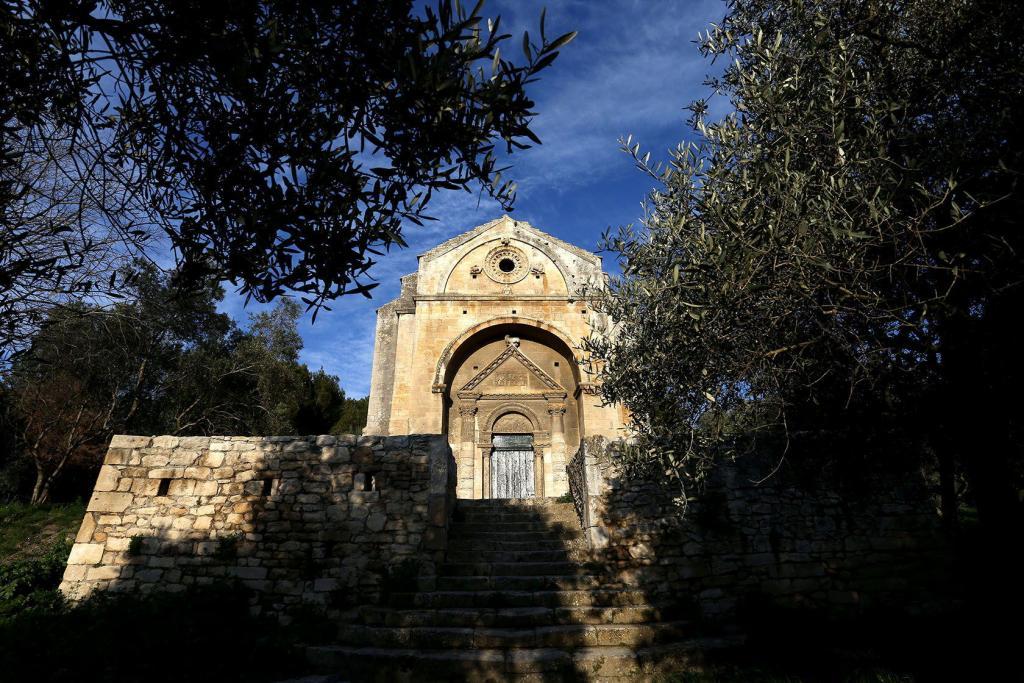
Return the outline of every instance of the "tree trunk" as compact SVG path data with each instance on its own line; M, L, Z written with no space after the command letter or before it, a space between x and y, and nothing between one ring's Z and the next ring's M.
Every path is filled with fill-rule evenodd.
M52 480L51 476L47 474L41 464L37 460L36 467L36 476L30 500L30 505L38 505L46 503L49 496L50 484Z
M956 489L956 464L954 452L948 443L936 444L934 451L937 460L939 476L940 509L943 528L947 538L955 538L959 528L959 502Z

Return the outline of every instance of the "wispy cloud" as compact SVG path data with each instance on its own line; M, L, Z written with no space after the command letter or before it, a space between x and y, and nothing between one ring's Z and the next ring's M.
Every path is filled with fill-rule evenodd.
M658 157L686 136L684 106L707 93L701 83L711 67L701 59L692 40L725 10L720 0L676 2L647 0L614 3L571 0L548 6L547 23L549 38L573 29L580 34L536 84L533 93L539 114L533 125L544 144L511 157L511 175L520 185L515 216L563 239L593 249L603 228L633 220L640 212L640 201L652 185L618 149L617 138L631 133ZM396 249L382 257L370 272L379 284L371 300L352 295L336 301L312 325L307 315L300 326L305 344L301 360L338 376L348 396L368 394L377 308L398 295L400 277L417 269L417 255L449 238L499 216L503 212L494 200L474 194L451 192L435 195L428 212L439 220L405 227L408 249ZM485 14L502 14L503 28L514 35L505 50L518 50L522 31L527 30L535 40L543 0L488 1ZM247 313L263 307L251 305L243 310L241 297L231 293L220 308L244 324Z

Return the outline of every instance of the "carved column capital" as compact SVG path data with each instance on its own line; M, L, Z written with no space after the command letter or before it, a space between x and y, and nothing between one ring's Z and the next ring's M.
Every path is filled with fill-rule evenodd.
M468 406L459 406L459 412L461 416L466 417L471 417L475 416L478 411L478 407L474 405Z
M566 410L566 405L563 403L553 403L548 405L547 409L548 413L554 416L560 416L565 414Z

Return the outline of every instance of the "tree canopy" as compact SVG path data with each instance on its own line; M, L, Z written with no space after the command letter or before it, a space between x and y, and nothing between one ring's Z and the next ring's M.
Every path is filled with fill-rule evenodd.
M28 340L46 303L98 290L117 295L115 268L97 268L97 253L113 242L115 255L169 242L177 258L179 284L197 284L210 274L235 282L243 293L263 303L290 291L314 309L345 293L369 293L368 272L375 256L403 241L402 225L424 221L434 192L477 187L510 208L515 196L515 184L503 177L497 156L540 142L529 127L534 111L527 89L575 34L548 39L542 13L539 32L504 52L500 19L484 20L481 2L469 10L456 0L440 0L421 8L409 0L338 3L259 1L4 0L0 5L0 49L6 60L0 75L0 332L1 351Z
M47 501L55 485L66 494L87 492L112 433L195 435L247 435L359 433L365 424L366 399L348 400L336 377L321 370L312 371L298 359L302 344L297 328L301 305L283 298L275 308L251 316L248 329L241 330L228 316L215 310L223 291L210 281L183 296L166 276L150 266L141 266L132 286L113 307L80 305L54 312L0 382L0 430L6 437L0 444L0 472L16 492L31 484L31 501Z
M1020 470L1019 420L1010 409L1024 373L1012 330L1024 299L1021 242L1024 86L1021 8L1017 3L847 0L732 0L725 19L700 37L703 55L728 60L721 76L709 80L710 96L691 105L694 142L681 143L666 166L658 166L629 139L625 148L661 185L650 195L642 224L605 234L604 246L617 254L623 271L597 301L617 321L610 337L596 335L588 344L604 374L606 399L623 401L632 411L636 438L635 465L664 467L691 494L719 459L744 447L776 445L780 456L846 461L866 452L936 454L944 463L946 494L954 467L964 468L983 519L1017 519ZM707 115L724 98L732 110L719 120Z

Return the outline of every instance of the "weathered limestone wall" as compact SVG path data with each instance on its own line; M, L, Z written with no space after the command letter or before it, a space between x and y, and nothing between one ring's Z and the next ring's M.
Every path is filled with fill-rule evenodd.
M574 354L581 340L588 336L596 323L606 323L604 316L590 309L583 292L602 286L604 278L598 256L546 234L523 222L504 216L455 237L420 255L416 274L403 277L401 297L379 309L368 421L365 434L441 433L450 407L445 403L446 393L458 392L459 386L444 386L446 364L471 335L492 326L512 324L542 329L560 338ZM588 433L615 436L622 425L623 416L619 408L606 406L589 384L578 398L580 418ZM504 247L522 254L524 276L506 284L487 276L488 255Z
M235 579L254 590L259 608L283 615L296 604L313 603L330 611L376 600L386 577L411 566L427 587L446 546L447 523L454 503L455 467L446 438L437 434L393 437L316 436L312 437L172 437L114 436L67 564L61 590L74 600L97 590L181 591L190 586Z
M712 619L733 618L744 602L789 607L824 608L833 613L854 613L874 608L914 611L936 607L945 574L943 544L936 515L919 480L881 475L868 487L844 494L825 486L797 483L781 472L758 486L764 463L725 464L683 516L668 490L650 481L626 480L610 454L617 444L588 437L569 465L570 489L594 558L606 564L620 579L649 591L651 599L694 602L702 616Z

